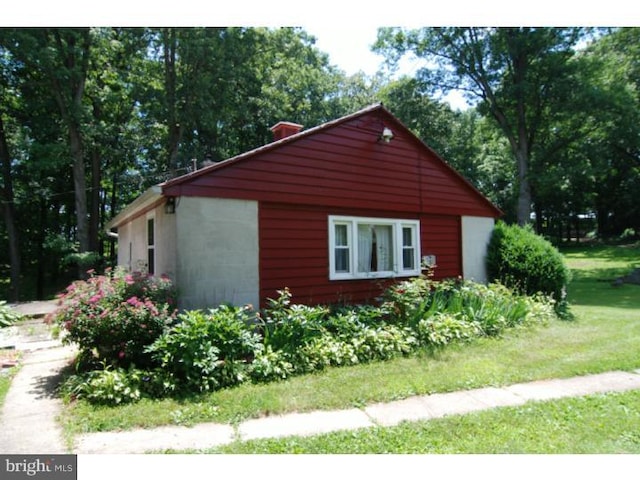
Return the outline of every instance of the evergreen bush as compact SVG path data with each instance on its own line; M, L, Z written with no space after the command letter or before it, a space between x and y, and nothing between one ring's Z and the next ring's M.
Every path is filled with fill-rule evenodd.
M491 281L496 281L524 295L532 296L539 293L550 296L555 300L558 312L567 314L566 288L570 280L570 272L565 263L562 255L552 244L542 237L534 233L530 226L521 227L517 225L508 225L503 222L498 222L495 227L488 247L487 262L488 275Z

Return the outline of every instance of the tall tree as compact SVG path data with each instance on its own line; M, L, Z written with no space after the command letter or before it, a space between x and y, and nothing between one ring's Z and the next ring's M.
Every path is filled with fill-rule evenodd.
M461 90L478 103L479 110L494 119L509 143L517 168L518 191L517 218L519 224L529 223L531 217L532 201L531 182L529 168L531 151L548 110L554 108L556 87L567 77L567 61L572 57L576 43L581 39L582 29L538 28L470 28L449 27L406 30L395 28L379 29L375 50L385 54L390 61L395 61L408 51L434 65L421 70L420 76L436 90L447 92L453 89Z
M20 293L20 281L21 265L19 236L17 224L17 215L15 205L15 200L11 165L12 159L3 120L3 112L0 110L0 162L2 173L2 186L0 186L0 202L2 205L2 212L7 233L9 248L10 270L10 278L9 299L12 301L18 301Z
M581 146L580 154L590 167L587 171L592 181L588 190L592 194L593 208L597 213L599 233L603 235L618 235L628 228L640 232L640 204L638 200L640 183L640 28L621 28L608 31L584 50L583 56L588 68L582 69L585 88L592 93L592 100L586 110L593 113L592 128L587 139Z
M7 107L17 101L14 89L14 62L10 54L3 46L3 38L0 36L0 167L1 171L0 200L4 222L7 232L10 272L9 299L16 302L19 298L21 266L20 244L18 227L17 210L15 206L15 199L13 183L12 155L10 151L7 131L5 127L5 118Z
M72 164L75 198L75 208L77 228L77 238L80 253L90 251L91 244L90 240L87 201L87 188L85 168L85 147L83 139L84 110L83 103L86 82L89 66L91 42L90 28L79 28L77 29L53 29L44 32L44 41L53 46L48 48L43 45L47 53L42 64L48 76L54 97L67 130Z

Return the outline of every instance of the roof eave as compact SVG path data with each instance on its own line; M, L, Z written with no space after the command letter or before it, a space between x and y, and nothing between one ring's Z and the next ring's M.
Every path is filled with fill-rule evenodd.
M162 192L167 195L179 194L179 188L168 191L168 189L178 186L193 179L219 169L223 168L260 153L264 153L281 146L301 139L320 131L348 121L369 112L381 109L386 111L381 103L376 103L353 113L308 129L256 148L199 170L169 180L161 184Z
M137 216L152 208L152 206L163 198L162 189L160 185L154 185L148 189L131 203L128 205L114 217L105 225L105 230L108 232L115 228L117 228L129 219Z

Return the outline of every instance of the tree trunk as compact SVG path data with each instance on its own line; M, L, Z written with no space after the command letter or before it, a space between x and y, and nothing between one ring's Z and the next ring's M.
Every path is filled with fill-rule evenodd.
M522 226L531 222L531 203L532 199L531 190L528 173L528 157L526 146L521 145L515 153L517 162L518 186L519 190L517 208L517 223Z
M177 176L177 162L179 145L182 135L182 127L179 117L179 111L177 103L177 73L176 69L177 39L176 30L172 28L164 28L163 33L164 65L165 81L165 91L167 106L168 143L167 148L167 169L170 173L171 177Z
M75 31L53 29L53 40L58 49L59 62L64 66L66 75L61 81L59 73L56 69L61 66L52 66L49 75L52 84L54 97L59 106L60 112L68 130L74 186L77 229L77 238L79 245L79 253L90 252L90 244L84 152L81 127L82 107L87 72L89 67L89 60L91 40L89 28L83 28ZM85 273L79 270L81 276Z
M101 157L96 147L94 147L91 152L91 191L90 195L91 199L91 213L89 219L89 247L90 251L99 252L99 233L101 213L101 203L100 199L101 185Z
M68 125L70 142L70 147L73 163L73 174L77 230L77 237L79 245L79 252L81 253L90 251L89 227L88 216L86 188L86 181L84 157L81 136L78 126L72 124Z
M37 263L36 286L36 300L44 300L45 296L45 272L47 269L47 259L45 258L44 245L46 238L45 233L47 229L47 209L45 200L41 198L39 202L39 215L40 227L37 236L37 247L36 251Z
M117 194L119 185L118 184L118 173L114 170L113 174L112 183L112 187L110 203L110 210L113 215L117 208ZM110 246L109 254L110 264L113 265L117 264L117 257L116 246L117 240L110 238L109 244Z
M540 235L544 235L544 233L548 233L546 230L548 230L548 224L546 229L545 228L541 209L537 202L536 202L535 206L536 228L536 232Z
M19 235L17 226L11 170L11 159L1 114L0 116L0 161L2 165L2 175L4 188L0 189L0 200L2 203L2 210L8 237L10 264L10 277L9 300L15 302L19 300L20 294L20 277L21 271L20 248Z

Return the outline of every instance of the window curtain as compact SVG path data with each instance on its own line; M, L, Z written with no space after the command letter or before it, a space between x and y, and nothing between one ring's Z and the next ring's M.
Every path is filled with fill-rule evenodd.
M367 273L371 271L372 244L373 240L373 229L371 225L366 224L362 225L358 225L358 272L363 272Z
M377 242L377 271L393 271L393 263L392 226L376 226L374 228Z

